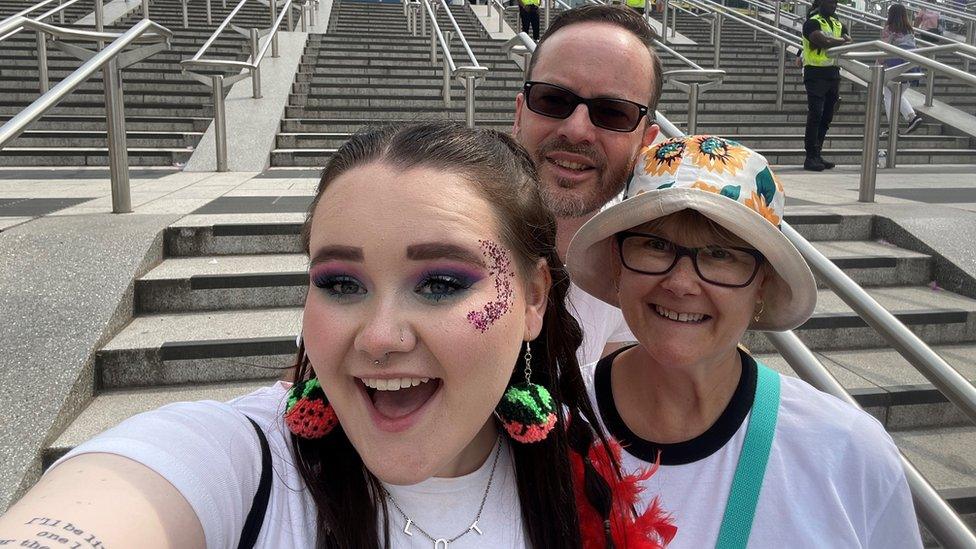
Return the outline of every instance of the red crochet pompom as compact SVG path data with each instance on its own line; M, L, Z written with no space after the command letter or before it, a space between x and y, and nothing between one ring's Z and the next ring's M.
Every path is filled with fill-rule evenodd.
M327 434L337 425L338 421L332 406L320 399L301 398L285 415L285 421L290 431L301 437L309 439L319 438Z
M616 547L631 549L659 549L667 545L675 536L677 529L670 515L664 511L656 496L645 511L636 517L632 511L638 502L639 495L645 489L639 484L649 478L658 470L659 462L645 470L640 469L631 474L624 474L622 479L617 479L610 457L603 444L593 444L589 452L589 458L595 469L609 484L613 493L613 500L611 516L611 535ZM574 478L574 490L580 517L581 538L584 549L603 549L606 545L603 521L584 493L584 469L582 456L571 452L571 462ZM611 439L610 449L619 464L621 447Z

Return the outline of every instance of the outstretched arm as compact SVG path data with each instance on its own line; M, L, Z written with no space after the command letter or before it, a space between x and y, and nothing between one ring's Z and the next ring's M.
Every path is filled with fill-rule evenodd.
M175 548L206 548L205 536L200 522L189 503L167 480L149 468L130 459L112 454L95 453L76 456L59 464L45 475L29 492L0 519L0 546L23 547L53 547L95 549L119 549L133 547L152 549Z

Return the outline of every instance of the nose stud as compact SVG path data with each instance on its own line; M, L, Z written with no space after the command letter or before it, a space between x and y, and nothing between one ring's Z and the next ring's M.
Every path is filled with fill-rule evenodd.
M374 366L375 365L379 365L384 364L388 361L389 352L385 352L383 356L382 360L378 359L373 361Z

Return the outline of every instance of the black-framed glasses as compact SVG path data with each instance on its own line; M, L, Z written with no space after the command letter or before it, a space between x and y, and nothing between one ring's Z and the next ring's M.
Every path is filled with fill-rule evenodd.
M750 248L723 246L709 246L694 248L685 247L653 234L627 231L616 234L621 263L629 270L644 274L661 275L670 272L682 257L689 256L696 272L703 281L719 286L736 288L748 286L755 278L765 258L761 252Z
M590 120L593 125L605 129L618 132L632 132L637 128L641 120L648 112L648 107L628 100L611 98L582 98L569 90L555 85L542 82L527 81L523 89L526 105L531 111L544 116L560 119L568 118L580 104L586 105Z

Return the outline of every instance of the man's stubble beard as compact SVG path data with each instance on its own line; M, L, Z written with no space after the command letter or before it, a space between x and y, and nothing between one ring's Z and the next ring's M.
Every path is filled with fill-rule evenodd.
M547 175L540 169L540 193L546 205L557 218L577 218L596 212L622 191L637 161L636 155L630 162L616 170L612 170L605 166L601 170L596 184L583 195L571 194L563 190L573 188L570 182L557 178L553 181L541 180ZM546 165L545 154L557 149L549 148L539 152L535 156L536 165L541 167Z

